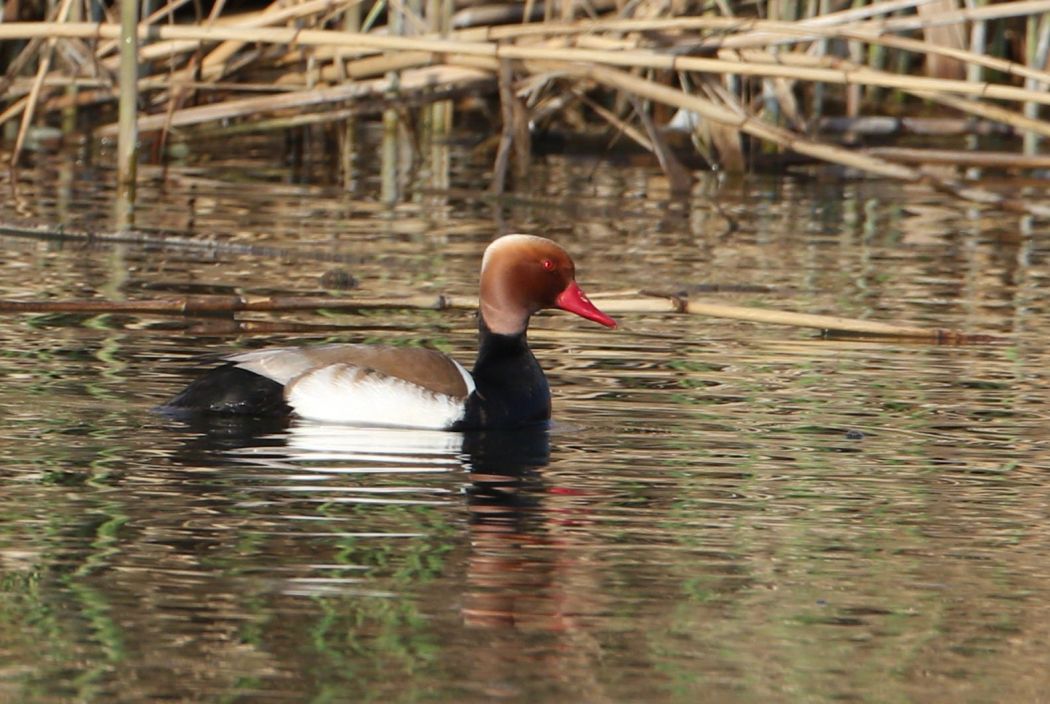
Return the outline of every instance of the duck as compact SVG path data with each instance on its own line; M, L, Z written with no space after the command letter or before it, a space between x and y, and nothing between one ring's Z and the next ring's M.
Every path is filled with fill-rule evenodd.
M160 408L171 415L222 414L265 417L288 416L316 422L456 431L509 429L548 422L551 416L551 396L548 382L527 341L530 317L543 309L559 308L612 329L618 323L596 307L576 282L574 262L568 252L549 238L525 234L508 234L494 240L486 247L481 260L478 320L478 352L471 371L442 352L425 348L341 343L299 347L272 347L230 354Z

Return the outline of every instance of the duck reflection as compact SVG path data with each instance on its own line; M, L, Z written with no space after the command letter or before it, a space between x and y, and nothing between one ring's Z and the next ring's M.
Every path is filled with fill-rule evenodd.
M278 427L220 418L196 418L182 453L182 461L252 468L253 478L268 469L267 489L280 491L282 484L300 500L309 498L323 504L384 501L449 506L459 492L465 498L469 535L457 530L453 542L464 547L446 564L442 578L463 584L459 600L462 619L467 626L563 630L556 597L557 555L550 532L549 490L541 470L550 463L550 429L544 425L510 431L453 432L328 425L295 420ZM382 527L356 523L355 528L378 532ZM273 511L287 502L267 501Z
M470 521L471 546L466 565L466 590L463 596L462 616L467 625L478 627L514 627L544 620L543 612L552 615L555 610L543 604L544 595L550 595L553 574L548 561L535 559L536 551L529 555L529 547L537 548L547 543L542 507L545 487L540 469L550 462L550 437L546 426L522 431L488 432L473 434L465 439L464 447L469 458L470 484L467 492Z
M173 459L178 464L192 464L205 463L217 453L240 448L266 445L283 446L287 443L282 435L289 427L292 421L287 417L259 417L231 414L210 414L188 413L182 414L158 409L156 414L189 431L183 443L176 451Z

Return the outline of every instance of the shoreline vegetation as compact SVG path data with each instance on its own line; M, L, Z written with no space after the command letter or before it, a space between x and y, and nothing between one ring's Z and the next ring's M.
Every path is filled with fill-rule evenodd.
M826 0L747 2L672 0L532 0L472 5L460 0L276 0L251 7L172 0L147 5L148 16L136 17L137 3L100 4L97 0L58 0L42 7L28 0L6 6L0 29L0 113L10 165L18 167L31 129L56 129L63 139L118 139L118 179L133 191L137 163L145 157L162 161L167 143L274 130L318 129L338 147L343 170L349 173L357 128L380 119L385 143L408 142L418 149L480 124L479 149L489 149L493 165L491 191L498 193L527 168L535 141L552 134L601 145L610 153L626 149L648 152L665 173L671 193L689 193L696 168L736 172L801 164L834 165L848 175L872 176L925 185L978 206L1050 218L1050 202L1036 177L1019 189L985 177L985 172L1040 177L1050 162L1039 150L1050 129L1043 115L1050 104L1050 0L987 2L979 0ZM791 325L955 343L997 341L989 336L808 316L769 311ZM612 312L663 312L733 316L751 314L701 304L673 293L632 292L610 303ZM159 301L154 313L192 314L185 301ZM347 309L389 305L386 301L348 301ZM91 302L69 301L65 311L90 310ZM321 308L334 301L303 300L303 308ZM407 307L446 307L421 298ZM20 305L0 301L2 312L18 312ZM759 310L757 321L778 323Z
M666 173L673 191L686 191L692 181L683 161L736 172L750 170L761 158L786 154L871 175L927 184L977 203L1045 217L1050 206L986 189L949 169L1045 169L1050 161L1038 151L1050 125L1041 115L1050 101L1047 57L1050 52L1050 0L985 3L972 0L917 0L728 3L669 0L538 2L464 5L461 0L307 0L294 4L283 0L249 11L170 0L136 23L93 0L62 0L47 12L45 21L0 22L7 71L0 81L1 119L9 136L18 124L9 160L19 162L30 125L43 122L103 139L121 136L163 145L174 131L184 138L317 125L336 130L367 116L383 115L385 121L410 118L429 138L446 135L473 110L493 116L494 190L501 190L511 167L528 161L531 137L549 131L605 138L611 146L628 141L653 155ZM891 143L911 132L938 143L936 150ZM132 112L118 119L116 102L137 93ZM963 135L958 148L945 148L945 134ZM138 73L133 92L120 77ZM352 149L353 138L341 134L343 149Z

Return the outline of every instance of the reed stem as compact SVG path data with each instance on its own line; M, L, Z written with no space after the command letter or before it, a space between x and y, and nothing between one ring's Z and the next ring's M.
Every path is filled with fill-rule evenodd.
M127 198L129 208L134 200L138 146L137 142L138 66L138 4L136 0L120 0L121 31L120 38L120 57L118 119L118 147L117 151L118 173L118 186ZM123 216L118 213L118 220L123 221Z

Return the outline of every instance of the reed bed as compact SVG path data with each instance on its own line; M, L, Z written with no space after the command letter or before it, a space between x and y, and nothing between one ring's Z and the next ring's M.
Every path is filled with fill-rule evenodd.
M601 144L629 140L655 156L676 191L691 188L691 170L705 166L738 171L798 157L876 176L921 183L979 204L1050 217L1050 202L992 190L979 180L980 169L1038 170L1048 168L1039 146L1050 134L1047 56L1050 51L1050 0L985 3L974 0L921 0L769 2L736 3L687 0L533 0L486 5L453 0L278 0L250 11L171 0L137 22L92 0L62 0L57 6L0 26L8 67L0 85L0 123L19 124L10 159L18 162L29 126L79 111L74 126L99 138L121 136L123 160L130 141L219 134L318 125L341 131L348 121L371 115L395 121L413 109L438 137L477 115L494 115L493 187L500 191L514 166L529 160L529 140L549 132L585 133ZM873 134L863 129L873 121L899 125L894 131Z

